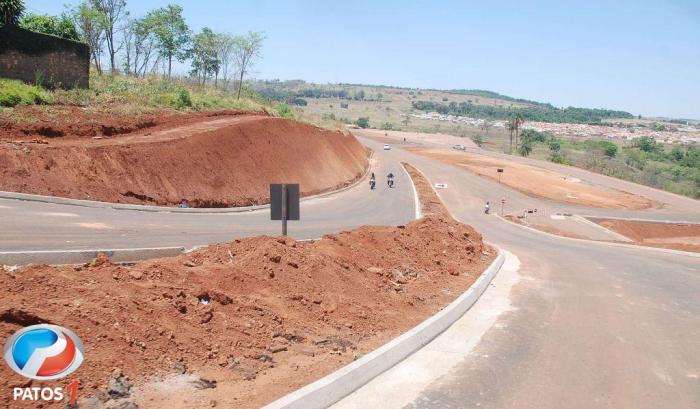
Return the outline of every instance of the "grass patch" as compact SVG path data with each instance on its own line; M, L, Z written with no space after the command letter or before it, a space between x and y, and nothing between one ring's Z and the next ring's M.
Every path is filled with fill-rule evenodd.
M50 93L39 86L29 85L17 80L0 79L0 106L9 107L13 107L17 105L47 104L51 103L53 99Z

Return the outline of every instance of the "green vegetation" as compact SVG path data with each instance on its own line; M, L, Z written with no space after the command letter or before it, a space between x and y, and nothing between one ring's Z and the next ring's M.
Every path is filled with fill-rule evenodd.
M30 85L24 83L20 81L4 79L0 79L0 106L11 107L22 104L46 104L51 103L53 99L49 92L38 86Z
M528 129L522 132L518 153L524 156L530 155L540 159L546 159L556 163L572 165L607 175L700 199L700 146L670 146L661 144L649 137L637 138L630 143L598 139L590 139L582 140L558 137Z
M368 128L370 127L369 118L367 117L359 117L355 122L356 125L361 128Z
M281 118L294 119L294 115L290 108L286 103L282 102L277 105L277 112Z
M37 32L56 36L62 38L76 41L79 40L79 35L73 20L68 15L57 16L53 16L37 14L26 14L19 20L19 26L22 28Z
M0 0L0 26L5 25L18 24L20 19L24 12L25 8L23 0Z
M412 107L418 110L460 116L488 119L509 119L516 115L521 115L525 120L558 123L564 122L571 123L592 123L601 124L603 119L616 118L633 118L629 112L611 110L567 107L563 109L554 107L548 104L540 104L536 106L520 107L508 107L479 105L467 102L445 104L428 101L414 101Z

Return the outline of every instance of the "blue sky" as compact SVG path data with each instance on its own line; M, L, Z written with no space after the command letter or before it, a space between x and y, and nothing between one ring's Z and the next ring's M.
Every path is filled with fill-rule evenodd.
M215 30L237 34L251 30L267 33L262 59L256 67L256 78L302 79L315 82L344 82L447 89L458 88L486 89L517 97L552 103L558 106L576 106L620 109L647 116L668 116L700 119L700 0L635 1L374 1L356 0L343 2L323 1L130 0L128 6L132 16L141 16L151 9L171 3L183 5L188 24L195 31L207 25ZM64 10L61 0L26 0L29 11L57 14Z

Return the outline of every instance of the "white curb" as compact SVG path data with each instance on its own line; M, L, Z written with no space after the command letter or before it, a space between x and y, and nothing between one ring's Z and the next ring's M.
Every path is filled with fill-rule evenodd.
M328 407L351 393L427 344L438 335L444 331L470 309L487 287L503 265L505 258L500 249L497 258L465 292L441 311L395 339L359 359L312 383L265 406L264 409L319 409Z
M97 257L98 253L103 253L109 257L112 262L133 262L148 259L175 256L184 253L184 247L159 247L157 248L106 249L74 250L23 251L16 251L0 252L0 265L6 265L10 266L34 264L64 265L71 264L83 264L91 261Z

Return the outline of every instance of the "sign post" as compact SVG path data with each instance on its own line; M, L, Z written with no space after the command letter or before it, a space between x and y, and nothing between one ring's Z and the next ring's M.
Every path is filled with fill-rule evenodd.
M499 185L501 182L501 176L503 173L504 169L502 168L498 168L497 170L498 176Z
M271 220L282 220L282 235L287 236L287 220L300 220L300 212L299 208L300 194L299 184L270 184L270 198Z

